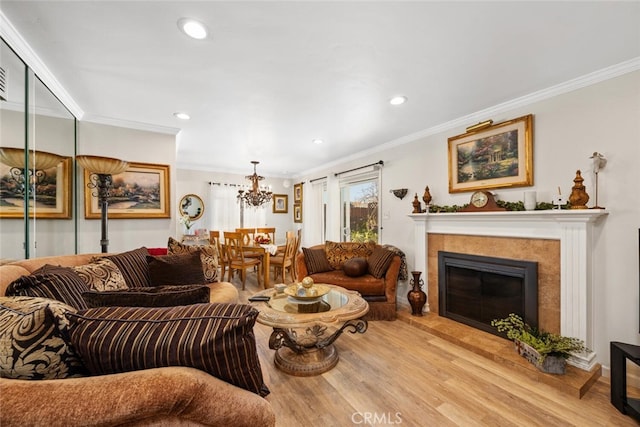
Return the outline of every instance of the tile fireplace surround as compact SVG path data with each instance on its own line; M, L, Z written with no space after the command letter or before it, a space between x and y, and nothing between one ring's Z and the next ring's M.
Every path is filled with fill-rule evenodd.
M430 251L429 245L442 246L445 241L448 250L455 246L454 252L463 252L463 236L481 236L493 238L483 241L491 243L484 252L478 249L479 239L469 239L469 243L475 241L474 249L469 253L510 258L497 253L490 247L497 245L518 247L518 255L511 258L539 260L540 252L546 253L546 265L539 268L544 272L540 285L549 289L539 296L540 327L567 336L581 338L590 349L593 343L592 302L592 260L594 227L608 214L602 209L583 210L553 210L537 211L419 214L408 215L414 222L414 269L423 272L428 298L424 311L437 311L437 271L429 271L429 267L437 269L437 263L429 262L428 258ZM596 353L588 352L569 359L569 363L584 370L591 370L596 363ZM559 251L553 249L558 243L544 241L559 241ZM559 329L558 331L557 312L559 308ZM526 255L527 250L531 250L531 256ZM549 254L556 259L549 261Z

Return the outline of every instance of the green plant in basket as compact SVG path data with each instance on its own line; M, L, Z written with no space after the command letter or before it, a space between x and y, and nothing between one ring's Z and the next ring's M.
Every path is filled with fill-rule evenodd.
M509 339L527 344L536 350L541 355L537 363L542 364L547 356L554 356L566 359L573 353L587 350L583 341L577 338L567 337L543 331L539 329L526 324L521 317L512 313L506 318L502 319L495 319L491 321L491 325L501 332L505 333Z

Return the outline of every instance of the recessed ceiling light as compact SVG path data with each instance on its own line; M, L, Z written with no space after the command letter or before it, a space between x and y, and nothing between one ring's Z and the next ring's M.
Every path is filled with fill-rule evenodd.
M396 96L392 98L389 101L391 105L399 105L403 104L407 101L407 97L405 96Z
M195 39L201 40L207 37L207 30L205 26L200 22L190 18L182 18L178 20L178 27L187 35Z
M323 143L324 141L321 139L316 139L318 138L312 140L313 143L318 145Z
M174 115L174 116L182 120L189 120L190 118L190 117L187 113L181 112L176 112L172 114Z

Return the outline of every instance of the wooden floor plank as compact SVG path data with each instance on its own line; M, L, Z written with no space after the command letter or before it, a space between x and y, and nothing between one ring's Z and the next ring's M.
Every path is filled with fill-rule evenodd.
M314 427L363 425L450 426L639 426L634 420L618 412L609 401L609 382L603 377L580 399L541 382L531 375L511 369L508 363L498 363L402 321L372 321L364 334L345 333L335 342L341 359L336 367L322 375L311 377L294 377L279 371L273 364L274 351L267 347L271 328L258 324L254 328L259 355L265 380L272 393L267 398L276 412L278 427L298 426L302 425ZM252 274L248 275L245 291L240 291L242 302L259 289ZM241 290L239 279L235 285Z

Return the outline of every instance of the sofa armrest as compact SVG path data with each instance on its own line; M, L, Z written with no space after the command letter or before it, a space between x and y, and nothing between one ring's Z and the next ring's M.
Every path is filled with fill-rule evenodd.
M308 271L306 266L304 254L303 252L299 252L296 256L296 262L295 266L298 280L303 280L301 279L307 276L308 276Z
M0 425L5 426L68 426L105 425L149 425L160 422L234 426L275 426L275 415L269 402L260 396L225 382L197 369L185 367L165 367L117 374L57 380L24 380L0 379Z
M396 254L393 259L385 274L385 295L388 302L396 302L396 297L397 283L401 265L401 257Z

